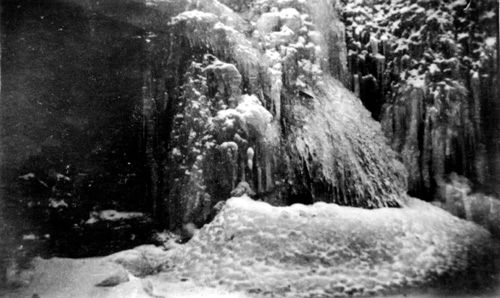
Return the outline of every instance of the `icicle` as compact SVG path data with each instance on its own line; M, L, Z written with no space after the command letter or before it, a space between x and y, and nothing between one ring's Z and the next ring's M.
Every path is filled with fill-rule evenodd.
M265 156L264 161L265 159L265 171L266 187L266 191L271 191L273 186L272 173L271 162L269 159L269 154L266 152L264 152Z
M405 70L409 68L410 67L411 57L407 54L406 54L402 56L400 65L400 69Z
M377 79L381 82L383 78L383 74L385 70L385 57L382 55L379 54L375 55L375 56L377 72Z
M244 160L240 161L240 171L241 179L239 180L243 181L246 181L245 164Z
M497 203L494 198L489 196L485 198L489 201L489 212L488 221L492 222L492 220L495 220L497 212L496 214L495 210L496 208L494 207L498 204L494 204Z
M257 93L257 92L259 89L258 74L258 70L254 68L256 67L251 67L251 69L249 71L249 90L251 94ZM262 95L261 99L265 98Z
M475 163L474 161L475 168L476 178L478 182L484 185L486 181L486 175L484 170L487 166L488 163L487 158L486 146L483 144L479 143L479 145L477 145ZM473 143L473 140L468 142Z
M316 65L321 66L321 61L323 57L322 48L318 45L317 44L314 48L314 64L318 64Z
M373 55L374 55L378 54L379 50L379 40L375 37L372 35L370 38L370 43L372 54Z
M480 110L481 96L480 83L480 79L478 71L471 71L471 87L473 102L473 115L472 115L476 137L479 137L480 133Z
M168 105L169 99L168 91L167 93L165 90L163 98L163 102L162 111L166 111Z
M392 62L392 75L395 77L399 77L400 73L400 59L398 58Z
M253 165L254 151L252 147L249 147L247 150L247 164L249 169L251 170L253 169Z
M262 179L262 169L260 165L257 165L257 193L259 193L263 192Z
M275 119L279 121L281 117L281 90L283 85L282 80L281 64L277 64L274 68L270 68L271 84L271 93L272 107L274 107L275 111Z
M381 37L381 43L382 51L382 55L387 56L388 52L388 38L387 34L384 33Z
M354 92L355 94L359 99L360 95L360 83L359 76L360 75L357 74L353 75L354 85Z
M219 146L219 150L223 152L225 155L230 164L231 168L231 178L232 188L234 188L236 184L237 180L238 162L237 164L238 158L238 145L234 142L225 142L220 145Z
M464 188L459 188L458 190L460 193L462 200L462 201L464 208L465 214L465 218L470 221L471 219L472 221L472 212L471 203L466 191Z

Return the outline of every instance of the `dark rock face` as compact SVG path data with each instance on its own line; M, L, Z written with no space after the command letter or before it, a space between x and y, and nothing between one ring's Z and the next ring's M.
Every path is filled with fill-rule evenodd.
M347 30L348 58L352 81L352 88L371 112L373 117L381 121L384 132L391 141L392 148L400 153L403 161L409 171L409 192L414 195L430 199L441 179L453 171L466 176L477 185L498 191L499 163L499 133L498 73L496 24L498 7L495 1L425 1L381 0L377 1L344 1L343 14Z
M141 94L142 68L145 60L144 30L124 22L120 22L61 1L2 1L2 47L0 119L0 236L3 245L0 249L0 262L13 251L22 259L39 252L45 256L53 254L75 257L110 253L118 248L132 247L144 242L151 227L151 221L137 224L116 223L111 226L97 225L90 230L83 224L92 208L148 211L147 202L141 199L144 193L143 168L139 138L141 131L136 111L137 101ZM35 236L33 240L22 240L26 234ZM16 249L22 244L23 250Z
M146 59L142 38L143 30L125 23L119 24L101 15L88 13L80 8L58 2L38 4L11 1L3 7L2 24L4 37L2 45L2 107L1 111L2 143L2 181L10 183L20 175L32 173L49 186L48 192L59 174L72 179L71 184L82 192L90 192L96 201L120 190L117 174L138 174L138 149L134 142L139 136L138 123L134 121L136 102L141 90L142 65ZM141 192L129 187L125 193L136 195ZM103 176L100 181L91 183L99 175ZM87 184L93 184L92 189L87 188Z

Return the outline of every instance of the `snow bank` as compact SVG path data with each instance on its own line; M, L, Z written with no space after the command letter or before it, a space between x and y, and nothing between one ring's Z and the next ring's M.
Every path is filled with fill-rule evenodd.
M9 293L8 297L29 297L35 293L43 297L260 297L306 297L365 296L384 295L413 286L427 287L437 282L452 281L457 277L460 285L476 278L484 282L490 277L491 264L495 261L494 248L489 233L475 224L458 219L441 209L409 197L405 208L382 208L370 210L320 202L309 206L298 204L287 207L273 207L267 203L254 201L246 196L230 199L213 221L198 231L190 242L167 251L151 246L143 246L106 257L76 260L66 259L36 260L29 285ZM129 277L114 287L96 287L95 285L117 274L123 274L124 269Z
M487 231L471 223L459 219L440 209L429 204L412 199L407 200L409 207L399 209L387 208L369 210L323 203L306 206L298 204L288 207L273 207L266 203L254 201L247 197L229 199L224 208L211 224L204 226L185 247L174 254L171 263L176 264L169 274L185 277L202 285L215 286L222 285L229 289L264 295L272 293L280 297L312 297L313 292L320 297L332 297L336 295L375 295L386 294L401 287L427 285L443 278L466 272L474 266L476 271L481 274L488 270L486 263L491 261L490 235Z
M139 278L129 273L123 271L123 267L104 258L80 259L60 259L56 258L48 260L37 258L34 262L34 267L27 278L32 280L29 286L19 288L15 291L3 292L0 288L0 297L18 298L33 297L36 293L39 297L62 298L72 297L79 298L149 298L153 297L160 298L197 298L201 297L210 298L243 298L248 296L241 293L231 292L224 290L199 286L191 282L181 282L177 279L169 281L163 279L160 284L157 277ZM120 274L127 274L129 279L115 286L101 287L95 285L110 277Z

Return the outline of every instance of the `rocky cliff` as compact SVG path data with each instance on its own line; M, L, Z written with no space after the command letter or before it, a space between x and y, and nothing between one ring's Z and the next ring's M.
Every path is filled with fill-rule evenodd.
M246 1L248 7L234 4L227 6L217 2L192 5L185 11L173 17L166 30L170 32L172 63L179 63L178 53L191 53L182 59L182 77L178 79L179 97L172 97L173 122L166 164L169 174L167 181L171 214L181 210L186 222L206 217L211 206L226 197L240 182L247 182L258 198L277 204L323 201L368 208L399 205L398 200L405 190L405 171L385 143L379 124L372 120L360 101L341 84L333 75L344 81L346 72L345 57L344 28L337 18L333 1Z
M476 288L493 292L498 281L497 244L488 231L427 203L408 197L406 192L422 196L437 192L446 210L479 223L498 236L499 203L490 196L472 194L468 180L447 173L455 171L468 176L478 185L490 185L495 172L482 165L495 160L494 141L494 118L485 116L485 101L495 106L482 85L494 83L495 41L482 33L490 26L492 6L473 4L467 8L485 12L471 22L462 1L362 1L306 0L202 1L173 0L86 1L68 0L45 6L33 5L24 13L21 4L7 7L21 19L9 19L9 55L17 61L9 65L8 111L24 111L19 122L2 109L2 119L14 132L1 131L11 139L5 158L17 156L22 161L35 157L52 162L31 173L28 167L15 178L37 188L33 193L42 197L21 197L35 218L39 213L52 218L51 235L38 230L0 248L0 279L20 288L0 291L7 296L102 297L198 297L207 293L232 297L314 297L387 295L440 288L455 294ZM142 229L130 229L131 219L150 221L143 213L112 210L106 206L125 207L124 200L151 213L156 228L180 231L183 245L173 242L171 232L156 233L164 248L143 247L102 258L34 260L31 268L29 255L17 262L8 253L25 254L24 244L50 238L53 254L62 238L70 239L77 254L87 254L85 241L74 240L90 226L103 229L86 240L101 249L113 245L115 236L129 245L148 234ZM28 46L39 41L50 60L31 73L22 62L38 59ZM51 124L28 126L30 116L42 116ZM79 49L68 64L55 63L74 48ZM21 154L13 154L26 138L31 145ZM48 54L47 43L57 50L59 42L67 50ZM128 146L117 141L117 135L135 144ZM12 83L20 76L30 83L25 85ZM89 189L98 191L98 202L93 201ZM96 46L95 52L83 50L88 43ZM52 155L35 148L53 148ZM343 8L345 27L337 13ZM115 112L123 113L119 121L113 121ZM126 100L119 100L120 93L129 94ZM78 213L72 218L62 216L72 212ZM59 16L67 16L58 27ZM53 98L54 89L63 93ZM78 133L66 130L79 127Z
M411 194L424 198L431 199L438 185L442 184L445 177L453 171L474 181L475 187L498 192L499 162L499 114L497 33L498 7L497 1L412 1L392 0L388 1L344 1L343 14L347 30L348 58L352 89L362 100L375 118L381 121L384 132L391 141L392 148L400 153L403 161L409 171L409 190Z
M213 207L231 194L246 193L276 205L322 201L367 208L402 205L401 199L407 190L406 171L386 144L385 133L393 150L398 153L407 169L410 194L429 199L447 182L445 178L452 172L466 176L477 186L494 188L497 168L496 89L496 40L493 35L495 7L492 3L475 1L466 7L463 1L298 1L112 1L66 1L56 4L56 11L47 4L27 13L19 6L6 6L22 21L5 23L9 34L7 71L3 117L4 129L3 159L14 179L33 173L40 205L52 198L78 210L78 220L85 220L86 212L97 206L132 206L152 213L156 224L174 229L191 220L200 225L213 217ZM40 50L56 49L32 72L21 61L37 58L24 45L37 42L39 34L51 42L40 42ZM55 64L65 54L71 54L75 63ZM57 180L63 176L71 179L62 188ZM90 95L97 109L89 108L85 100ZM66 44L65 51L56 47L57 39ZM76 49L90 44L94 46L88 52ZM72 15L77 22L73 23L59 15ZM75 81L71 88L65 88L68 78ZM95 58L103 65L87 63ZM15 80L27 82L23 89ZM33 121L32 127L18 124ZM20 121L10 116L19 112ZM42 77L42 69L51 75ZM127 80L119 79L126 72Z

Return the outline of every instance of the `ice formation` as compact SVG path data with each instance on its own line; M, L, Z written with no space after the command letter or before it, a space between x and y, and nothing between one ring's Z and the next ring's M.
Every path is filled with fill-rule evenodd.
M264 199L282 204L293 202L290 196L306 198L309 202L324 201L369 208L399 205L398 198L405 190L405 173L393 154L385 146L377 124L371 121L360 102L328 73L344 81L346 70L344 28L336 16L334 2L327 0L309 1L256 1L252 7L224 3L233 8L244 9L246 13L239 12L249 24L244 35L233 25L212 9L207 9L201 4L192 5L193 12L180 14L172 19L171 25L180 40L186 39L192 51L211 51L214 55L203 55L203 80L199 86L193 86L195 91L185 92L188 99L193 94L195 99L201 94L211 102L209 117L206 121L207 130L203 133L212 136L216 146L233 141L238 147L236 165L207 149L204 161L199 163L204 173L196 184L205 185L204 191L216 202L223 199L240 181L245 181ZM379 59L380 74L383 70L384 59ZM371 78L359 78L361 84ZM210 168L214 163L219 169Z
M473 271L471 278L488 279L495 251L488 232L472 223L464 221L428 204L406 197L406 172L384 139L380 125L372 119L360 100L342 85L347 76L343 25L336 17L334 0L256 0L251 7L238 7L245 20L220 1L179 1L186 6L165 25L170 56L167 60L171 89L177 93L171 98L172 130L165 155L165 200L172 229L188 224L201 226L210 220L210 211L231 194L240 197L229 199L214 220L203 226L185 246L166 253L139 249L106 259L37 261L34 273L38 281L18 291L20 298L37 293L42 296L77 296L83 293L93 296L112 297L204 294L219 290L223 293L244 291L246 295L278 295L289 297L368 295L389 294L403 287L427 285ZM430 78L414 68L413 54L420 53L422 47L409 40L396 44L389 34L373 37L363 23L352 30L368 49L351 52L349 65L355 69L354 91L361 96L368 90L385 90L386 85L376 83L390 71L395 77L408 79L394 105L385 107L390 114L382 124L385 129L395 129L394 147L405 152L405 162L413 169L419 165L414 149L418 146L417 127L426 129L424 157L426 166L432 162L434 171L426 171L426 184L431 172L444 173L443 156L452 156L453 127L440 127L441 104L451 101L463 102L465 91L454 81L437 82L430 90L422 90ZM109 277L108 272L126 269L129 280L108 291L92 287ZM438 28L449 26L449 15L433 13L427 21ZM457 70L453 60L442 59L429 75L439 77L442 69ZM474 210L486 206L463 199L465 217L474 217ZM247 194L278 205L300 202L315 204L277 207L250 199ZM397 7L405 15L427 13L417 6ZM462 119L458 105L447 110L449 119ZM393 62L381 56L371 57L367 50L383 56L392 52L399 56ZM172 4L177 1L153 1L148 7ZM365 68L373 57L376 66L369 74ZM187 283L182 293L174 292L180 281ZM470 73L476 94L478 73ZM432 95L433 104L423 105L427 95ZM400 23L394 21L389 26L397 30ZM496 205L490 204L491 215L496 213ZM149 277L143 276L160 271L164 273ZM451 45L444 35L442 45ZM360 41L351 45L361 50ZM356 15L364 12L353 8ZM465 189L458 192L464 198Z
M419 286L436 287L453 277L468 272L467 279L457 278L459 284L447 284L453 288L480 281L486 285L491 278L492 258L499 250L491 242L490 233L474 224L461 220L434 206L414 199L408 199L406 208L384 208L369 210L319 202L309 206L298 204L286 207L274 207L266 203L255 201L245 196L229 199L214 220L195 233L191 241L182 246L174 246L168 252L153 246L143 246L106 257L79 260L65 259L35 260L35 268L26 272L24 278L32 277L34 282L10 292L8 297L26 297L36 293L42 297L152 297L206 297L207 293L219 297L259 297L266 294L282 297L309 297L313 295L331 297L392 295L404 287L410 294L413 286L417 294ZM94 287L109 277L114 272L125 272L130 280L109 288Z
M347 39L352 88L371 112L373 117L380 120L394 150L400 153L409 172L409 193L425 198L431 196L436 186L452 169L466 176L478 185L498 185L496 155L488 149L496 135L490 127L497 127L497 121L486 115L485 108L496 114L499 106L490 99L498 97L498 87L480 88L480 86L498 86L497 54L490 46L498 42L491 34L495 31L492 17L498 5L495 1L465 1L459 0L429 1L377 1L343 1L343 15L347 28ZM373 75L373 79L364 82L361 78ZM487 168L483 165L488 159L491 166ZM442 144L434 139L442 137ZM481 132L488 131L489 138Z
M487 272L488 255L493 247L488 248L489 233L475 225L458 219L431 205L412 199L407 202L409 206L401 209L385 209L367 210L322 203L306 206L298 204L288 207L273 207L266 203L254 201L247 197L229 199L224 208L214 221L200 230L183 251L174 254L172 273L197 281L202 285L220 285L224 288L252 293L279 293L279 297L310 297L311 293L327 296L341 295L369 296L388 294L402 286L415 286L438 281L445 276L460 272L471 266L477 266L476 270Z

